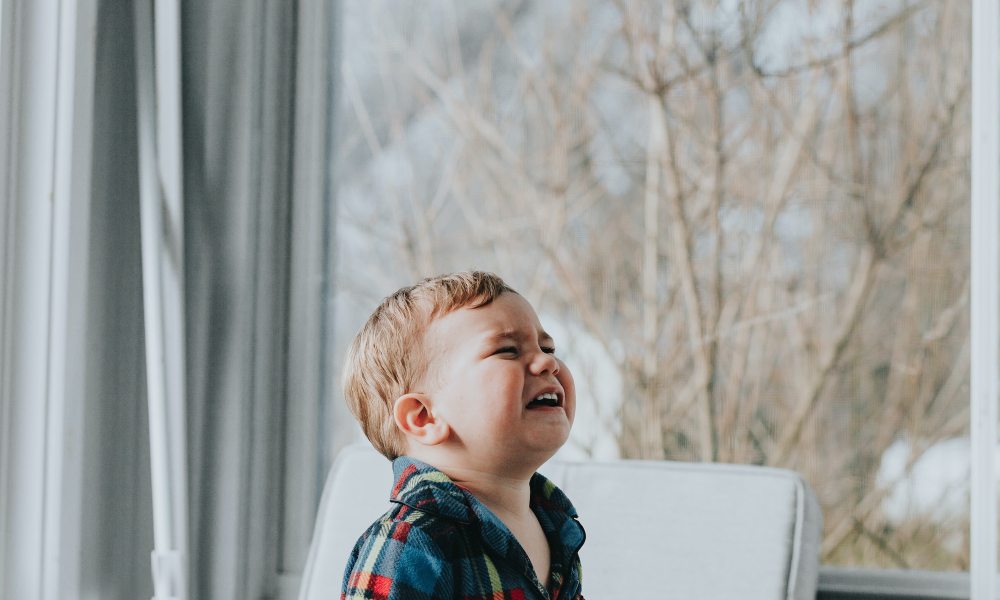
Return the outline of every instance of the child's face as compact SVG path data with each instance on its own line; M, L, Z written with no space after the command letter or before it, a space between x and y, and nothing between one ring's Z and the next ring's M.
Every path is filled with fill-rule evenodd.
M545 333L533 308L520 295L507 292L486 306L459 309L434 320L425 332L424 347L430 352L426 393L432 398L435 415L444 418L451 428L450 444L460 451L454 458L466 458L468 467L529 467L532 471L553 455L567 440L575 413L575 390L572 376L567 366L554 355L554 341ZM542 394L555 394L556 399L534 402Z

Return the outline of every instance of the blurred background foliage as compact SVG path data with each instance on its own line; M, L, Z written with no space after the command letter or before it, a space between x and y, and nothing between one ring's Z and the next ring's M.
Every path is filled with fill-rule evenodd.
M566 455L744 463L797 469L817 491L826 518L822 560L827 564L947 570L968 570L968 452L960 450L968 434L970 6L966 1L755 0L751 1L345 1L339 144L338 311L341 350L379 298L424 276L472 267L497 271L536 305L579 381L581 413Z

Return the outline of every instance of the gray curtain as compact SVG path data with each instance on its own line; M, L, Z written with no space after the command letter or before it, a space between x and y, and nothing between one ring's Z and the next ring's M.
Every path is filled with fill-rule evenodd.
M328 344L328 321L323 295L332 293L332 195L328 180L332 89L322 85L325 102L319 107L307 107L297 95L315 87L297 80L306 73L300 62L316 64L316 56L301 56L305 35L327 69L319 76L332 81L335 62L332 44L334 5L325 3L224 0L200 0L182 3L182 45L188 403L190 468L191 586L193 597L219 599L270 598L290 594L304 558L319 486L316 462L324 463L320 432L324 383L323 353ZM305 124L304 137L325 131L320 148L309 148L296 138ZM314 347L315 354L291 361L290 347ZM317 296L319 301L301 304L300 295ZM292 445L301 439L314 440L311 448ZM320 16L320 23L298 12L309 10ZM316 181L301 173L310 164ZM319 108L306 122L301 113ZM294 327L303 320L309 328Z
M84 487L81 534L86 550L81 556L81 597L120 600L151 597L152 587L149 558L153 545L148 416L146 404L138 186L134 24L131 1L107 0L99 4L96 55L88 277L86 369L88 373L84 415L86 480L92 482Z
M182 3L182 39L188 448L189 475L191 598L218 600L293 598L306 555L322 477L329 459L325 454L325 398L331 385L326 353L330 345L334 216L331 171L337 54L335 45L337 4L330 1L198 0ZM87 372L85 461L88 484L83 497L81 598L130 599L152 597L149 555L153 547L148 427L145 391L136 122L134 14L129 0L103 0L99 5L94 112L92 199L90 235Z
M273 595L265 579L277 567L277 535L285 375L284 359L288 328L284 317L287 301L290 191L288 173L294 55L289 43L294 33L294 4L211 0L184 3L182 17L185 196L187 341L191 518L191 586L194 598L254 598Z

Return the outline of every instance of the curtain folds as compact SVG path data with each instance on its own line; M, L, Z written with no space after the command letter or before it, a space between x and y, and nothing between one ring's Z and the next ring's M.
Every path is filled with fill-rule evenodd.
M332 247L331 198L325 177L330 157L325 147L309 148L298 139L330 127L333 3L209 0L182 4L183 91L188 413L190 465L191 585L193 598L233 599L274 597L291 595L308 546L322 456L317 445L293 445L292 439L319 440L322 380L328 368L305 368L316 356L288 360L295 347L325 348L323 298L302 305L300 300L329 290L332 257L322 249ZM307 103L315 86L327 100L318 107ZM318 61L319 72L307 73L302 67ZM300 51L308 42L313 52L306 57Z
M291 199L289 183L294 64L295 4L215 0L185 3L182 14L185 200L188 372L191 532L191 597L228 599L269 597L268 576L277 571L277 548L285 407L284 358L288 336L287 307Z
M0 598L135 600L152 597L153 506L145 350L140 219L135 6L131 0L0 0L0 129L6 141L0 148L0 299ZM183 240L185 373L166 376L185 390L189 541L187 598L213 600L296 598L326 466L323 407L331 385L328 364L334 239L331 159L338 5L337 0L195 0L180 3L184 231L168 233Z

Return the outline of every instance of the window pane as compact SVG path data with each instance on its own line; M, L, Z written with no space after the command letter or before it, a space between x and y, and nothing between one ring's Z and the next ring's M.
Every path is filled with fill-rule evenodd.
M578 380L580 408L567 457L614 457L747 463L795 468L809 480L823 504L826 528L822 560L827 564L950 570L968 569L969 7L965 2L929 3L780 0L764 2L590 2L345 2L344 88L340 138L340 352L372 307L395 288L428 275L473 267L495 270L538 306L544 323L557 338Z

